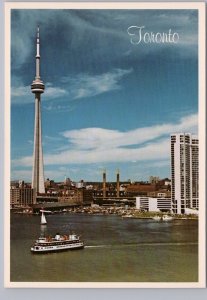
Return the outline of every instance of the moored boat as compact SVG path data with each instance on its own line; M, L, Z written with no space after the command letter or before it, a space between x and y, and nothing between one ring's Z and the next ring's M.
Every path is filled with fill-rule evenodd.
M162 219L161 216L157 215L151 218L154 220L159 221Z
M52 236L46 237L41 237L36 240L34 244L31 248L31 252L34 253L40 253L57 252L67 250L71 250L84 248L84 243L80 238L79 236L75 234L65 235L56 234L54 238L50 237Z
M168 215L163 215L162 220L165 221L170 221L174 219L172 216Z
M125 214L127 215L122 215L122 218L132 218L134 216L130 214Z

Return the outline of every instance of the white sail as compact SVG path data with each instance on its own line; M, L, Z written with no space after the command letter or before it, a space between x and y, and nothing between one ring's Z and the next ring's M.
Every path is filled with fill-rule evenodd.
M46 218L43 211L42 210L41 221L41 225L43 225L47 224Z

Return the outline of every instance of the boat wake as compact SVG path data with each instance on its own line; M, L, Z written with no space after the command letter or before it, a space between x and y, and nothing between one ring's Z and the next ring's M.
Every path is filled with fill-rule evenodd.
M83 248L109 248L113 246L115 245L88 245L87 247L87 245Z
M122 244L104 245L85 245L84 249L85 248L90 248L88 249L99 248L113 248L117 247L117 246L122 248L127 247L134 247L151 246L181 246L194 245L198 245L198 242L172 242L168 243L156 242L158 243L154 242L156 243L140 243L126 244Z

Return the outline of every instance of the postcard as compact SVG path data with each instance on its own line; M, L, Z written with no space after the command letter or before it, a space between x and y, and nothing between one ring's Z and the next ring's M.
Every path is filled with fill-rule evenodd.
M5 51L6 55L5 70L6 85L5 112L5 163L5 287L70 288L205 288L205 149L205 4L200 2L151 3L121 2L74 2L68 3L14 2L5 4Z

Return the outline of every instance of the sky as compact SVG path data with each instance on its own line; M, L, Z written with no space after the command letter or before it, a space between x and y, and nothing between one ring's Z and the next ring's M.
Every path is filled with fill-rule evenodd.
M170 134L177 132L189 132L197 135L198 118L198 18L196 10L77 10L63 10L13 9L11 15L11 180L23 180L31 182L32 174L33 141L34 131L34 98L30 86L35 76L36 32L38 24L40 29L41 78L45 85L45 92L41 97L43 154L45 178L62 182L66 176L75 181L102 181L102 171L106 168L107 180L115 181L118 168L120 173L120 180L130 180L134 181L149 180L149 176L170 177ZM180 38L172 42L150 42L151 33L166 34L170 31ZM141 32L137 27L142 27Z

